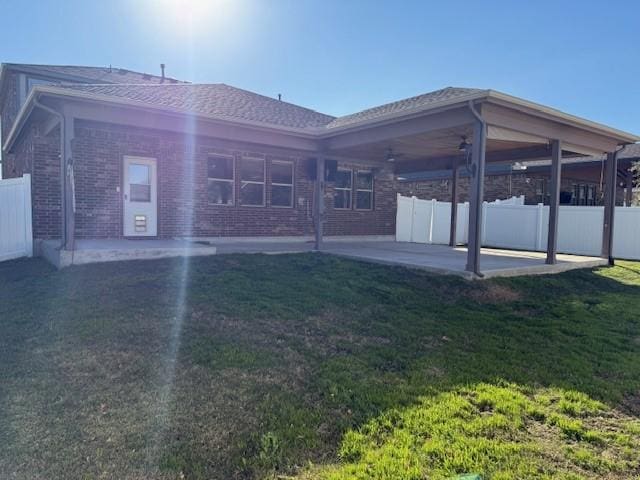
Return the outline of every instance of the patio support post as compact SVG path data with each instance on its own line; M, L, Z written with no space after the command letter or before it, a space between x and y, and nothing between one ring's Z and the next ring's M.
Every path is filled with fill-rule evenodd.
M548 238L546 264L553 265L557 263L557 247L558 225L559 211L562 159L562 143L558 140L552 140L551 144L552 150L551 176L549 212Z
M481 276L480 267L481 240L482 238L482 213L484 194L484 185L486 145L486 124L471 102L470 101L469 107L476 118L474 125L472 151L471 182L470 202L469 209L468 250L466 270Z
M608 259L610 265L614 265L613 253L612 255L614 222L616 198L617 170L617 156L618 152L607 153L605 173L604 212L603 239L601 256Z
M64 181L64 199L63 203L65 223L65 231L63 248L66 250L74 250L75 246L75 185L73 171L72 144L74 133L74 118L67 114L64 114L64 119L62 133L64 141L64 169L61 173Z
M325 158L319 155L316 159L316 190L314 224L315 222L315 250L319 251L322 247L323 237L323 225L325 209L324 201L325 179Z
M632 206L633 200L633 173L630 169L626 173L626 182L625 203L627 207Z
M458 160L454 160L452 167L452 183L451 206L450 233L450 238L449 245L454 248L457 244L457 227L458 205L458 192L459 170Z

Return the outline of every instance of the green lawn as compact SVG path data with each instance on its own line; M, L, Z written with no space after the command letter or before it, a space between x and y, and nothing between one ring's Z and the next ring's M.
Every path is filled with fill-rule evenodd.
M442 479L465 473L481 473L484 479L640 479L640 263L620 262L617 267L552 276L503 279L472 283L456 278L355 262L322 255L301 254L276 256L240 255L93 265L56 271L38 259L0 263L0 478L39 479L175 479L294 477L305 479Z

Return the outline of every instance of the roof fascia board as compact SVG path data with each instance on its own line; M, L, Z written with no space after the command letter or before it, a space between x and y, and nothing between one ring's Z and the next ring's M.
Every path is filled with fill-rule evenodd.
M111 96L106 99L98 98L94 95L67 95L61 94L60 89L48 86L35 86L32 90L16 118L3 147L5 151L9 151L12 147L23 126L27 116L31 113L33 101L36 96L49 96L53 98L65 98L87 104L92 104L94 108L80 108L76 105L76 114L98 121L106 117L105 106L109 105L122 108L128 108L138 111L159 113L166 117L177 118L184 120L190 114L182 110L163 107L150 106L142 102L112 101ZM255 132L261 132L263 140L272 143L276 137L285 146L303 151L318 151L318 137L306 131L301 132L297 129L266 127L262 123L254 122L242 122L230 121L207 115L192 115L207 124L218 125L225 129L230 138L256 143ZM126 124L127 117L119 117ZM244 133L244 139L238 138Z
M404 120L422 116L435 114L467 104L470 100L477 101L487 97L487 93L484 91L457 97L444 101L436 102L432 105L416 107L399 112L395 112L364 121L356 122L339 127L331 128L321 128L317 130L321 133L322 138L328 138L348 132L361 130L375 126L380 126L392 123L399 119Z
M189 134L246 143L257 144L308 153L317 152L319 147L317 139L302 138L282 132L271 130L262 130L251 127L220 122L205 118L197 117L197 121L193 121L183 113L165 112L151 112L147 109L126 105L94 105L79 101L66 103L70 115L78 119L99 122L133 126L143 128Z
M35 97L35 93L33 88L19 111L9 132L2 148L3 152L9 152L15 142L19 136L25 123L27 118L33 109L33 101Z
M328 150L335 150L363 145L370 143L381 142L392 139L444 129L468 125L473 122L473 116L466 106L458 105L457 109L450 108L445 111L442 111L443 115L437 117L431 114L412 117L385 124L373 126L369 128L346 132L339 135L334 135L324 140Z
M488 90L487 101L512 108L518 109L526 113L530 114L560 123L564 123L568 125L595 133L604 136L609 136L619 141L619 144L626 143L635 143L640 141L640 137L636 135L573 115L561 111L556 109L493 90Z
M532 115L509 106L486 101L483 105L482 115L488 124L507 128L525 133L539 136L551 140L556 139L593 150L601 153L615 151L621 139L593 132L587 132L579 127Z
M153 111L170 112L181 115L191 115L199 118L211 120L232 125L240 125L272 131L285 132L311 138L318 138L310 129L304 129L282 126L261 122L235 119L231 118L227 119L218 116L199 113L192 113L185 110L167 106L158 106L130 99L75 91L70 89L64 89L53 86L40 85L32 88L40 93L58 96L88 100L101 103L116 104L136 107Z

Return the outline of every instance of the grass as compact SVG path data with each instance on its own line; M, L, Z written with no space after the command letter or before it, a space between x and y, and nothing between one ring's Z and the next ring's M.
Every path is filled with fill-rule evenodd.
M0 478L243 479L294 475L302 479L446 478L465 473L479 473L483 479L640 479L640 263L620 262L617 267L542 277L526 277L471 283L459 279L311 254L275 256L248 255L91 265L57 272L38 259L0 263Z

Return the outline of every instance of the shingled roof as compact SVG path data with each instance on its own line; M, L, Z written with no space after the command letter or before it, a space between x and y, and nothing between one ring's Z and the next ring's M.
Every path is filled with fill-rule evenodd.
M372 121L379 118L394 114L427 107L438 103L479 93L484 90L472 88L447 87L442 89L378 106L355 113L337 118L325 126L329 129L343 127L356 123Z
M306 108L224 84L174 84L152 85L92 85L68 84L54 87L104 97L115 97L140 102L145 104L215 117L225 120L238 120L298 128L322 127L336 118Z
M3 66L45 76L59 76L69 80L73 79L84 82L102 84L106 83L127 84L149 84L172 83L189 83L183 81L168 77L163 78L160 76L110 66L103 67L60 65L18 64L5 63Z

